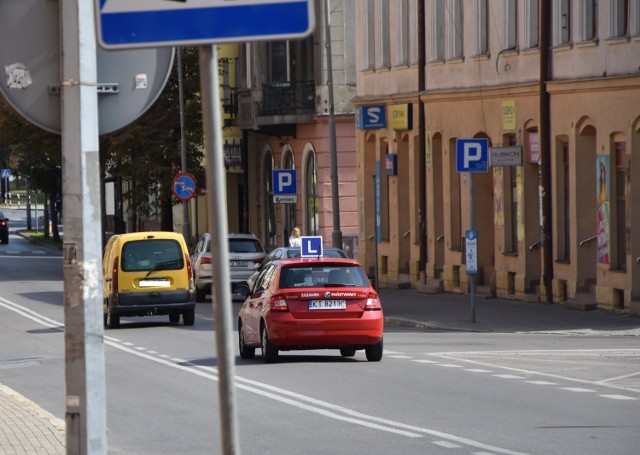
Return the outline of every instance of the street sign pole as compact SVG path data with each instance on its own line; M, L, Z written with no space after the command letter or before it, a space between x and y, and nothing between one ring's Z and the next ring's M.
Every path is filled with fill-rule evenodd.
M471 171L469 174L469 202L470 206L469 211L469 218L470 230L474 230L474 190L473 186L474 182L474 176ZM471 318L470 322L474 323L476 322L475 299L476 272L468 275L470 279L470 296L471 314Z
M94 3L81 0L61 0L61 24L62 167L65 229L63 258L64 280L66 412L66 453L72 455L107 454L106 422L104 332L102 311L101 220L98 125L97 73Z
M240 453L237 411L235 405L233 334L232 323L232 306L229 283L230 279L228 253L228 240L226 184L222 138L222 121L220 109L219 72L217 46L200 46L199 52L204 138L206 153L206 181L209 197L207 215L209 232L211 236L211 255L218 260L213 261L213 306L219 379L219 410L222 432L222 454L229 455Z

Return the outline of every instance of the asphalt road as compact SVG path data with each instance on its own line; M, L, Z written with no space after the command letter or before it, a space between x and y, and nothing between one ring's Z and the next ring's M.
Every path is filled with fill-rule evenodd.
M539 334L450 332L389 327L385 334L385 355L381 362L369 363L360 351L354 359L343 359L334 351L282 352L279 363L264 365L259 356L249 362L236 357L236 408L239 419L240 452L246 454L543 454L636 454L640 445L640 392L637 338ZM211 304L198 304L195 326L169 325L168 317L124 318L121 330L105 330L105 341L108 442L110 454L200 454L221 453L214 321ZM62 259L60 252L31 246L23 239L12 234L9 245L0 245L0 381L59 417L64 419L65 403Z

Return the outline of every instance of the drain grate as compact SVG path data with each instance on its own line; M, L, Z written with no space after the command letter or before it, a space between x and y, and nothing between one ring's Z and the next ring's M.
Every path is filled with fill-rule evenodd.
M6 369L25 368L33 366L37 366L41 365L41 357L21 357L23 358L4 359L0 359L0 369Z

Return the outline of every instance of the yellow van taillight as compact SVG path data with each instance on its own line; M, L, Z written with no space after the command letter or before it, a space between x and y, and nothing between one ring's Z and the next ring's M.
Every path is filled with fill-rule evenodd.
M187 265L188 275L189 280L191 280L193 276L192 271L192 267L191 263L190 258L186 253L185 255L185 260Z
M117 255L114 259L113 263L112 274L112 293L114 294L118 292L118 266L119 258Z

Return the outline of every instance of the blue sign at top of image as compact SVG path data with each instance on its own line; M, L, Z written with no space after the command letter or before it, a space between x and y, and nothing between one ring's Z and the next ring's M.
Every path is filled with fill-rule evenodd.
M356 117L357 129L363 130L372 129L381 129L386 127L386 111L384 105L370 105L368 106L359 106L356 112Z
M301 38L310 34L315 27L315 14L312 0L274 0L267 2L257 2L249 0L236 0L232 2L220 0L195 0L183 1L145 0L97 0L97 20L98 36L101 46L111 49L188 45L229 42L241 42L259 39L270 40Z

